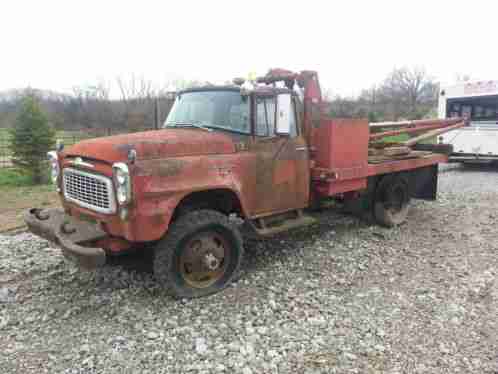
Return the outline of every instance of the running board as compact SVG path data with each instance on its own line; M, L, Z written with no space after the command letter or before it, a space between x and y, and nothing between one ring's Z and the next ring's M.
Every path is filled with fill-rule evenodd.
M293 229L309 226L317 221L311 216L304 215L301 210L291 211L293 212L278 215L255 219L256 220L247 220L245 224L246 228L245 233L248 235L262 237L267 237Z

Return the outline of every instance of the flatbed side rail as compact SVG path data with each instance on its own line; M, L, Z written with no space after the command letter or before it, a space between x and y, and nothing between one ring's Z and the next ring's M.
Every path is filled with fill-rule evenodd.
M342 193L364 190L367 186L368 178L378 176L395 173L409 172L411 171L434 166L437 174L437 164L448 162L448 156L444 154L439 154L431 153L423 157L417 158L396 160L394 159L374 164L368 164L359 167L338 169L312 168L311 175L315 188L321 196L333 196Z

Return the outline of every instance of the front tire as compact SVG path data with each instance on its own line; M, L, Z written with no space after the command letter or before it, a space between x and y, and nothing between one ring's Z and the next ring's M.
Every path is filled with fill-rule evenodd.
M169 294L178 298L194 298L209 295L220 291L228 285L239 270L244 251L240 232L229 220L227 216L212 210L197 210L182 215L172 224L165 237L159 241L155 249L153 264L155 278L164 286Z

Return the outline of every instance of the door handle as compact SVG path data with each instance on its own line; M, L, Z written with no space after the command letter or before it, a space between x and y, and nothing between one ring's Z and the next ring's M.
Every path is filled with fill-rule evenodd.
M304 151L308 150L308 147L296 147L296 151Z

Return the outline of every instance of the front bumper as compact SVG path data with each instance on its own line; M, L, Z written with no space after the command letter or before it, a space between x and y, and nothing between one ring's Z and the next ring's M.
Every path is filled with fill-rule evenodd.
M108 235L96 225L85 221L78 220L68 215L61 209L31 209L24 214L24 219L30 231L35 234L60 246L64 256L84 268L91 269L104 265L106 261L106 252L101 248L97 248L86 245L108 237Z

